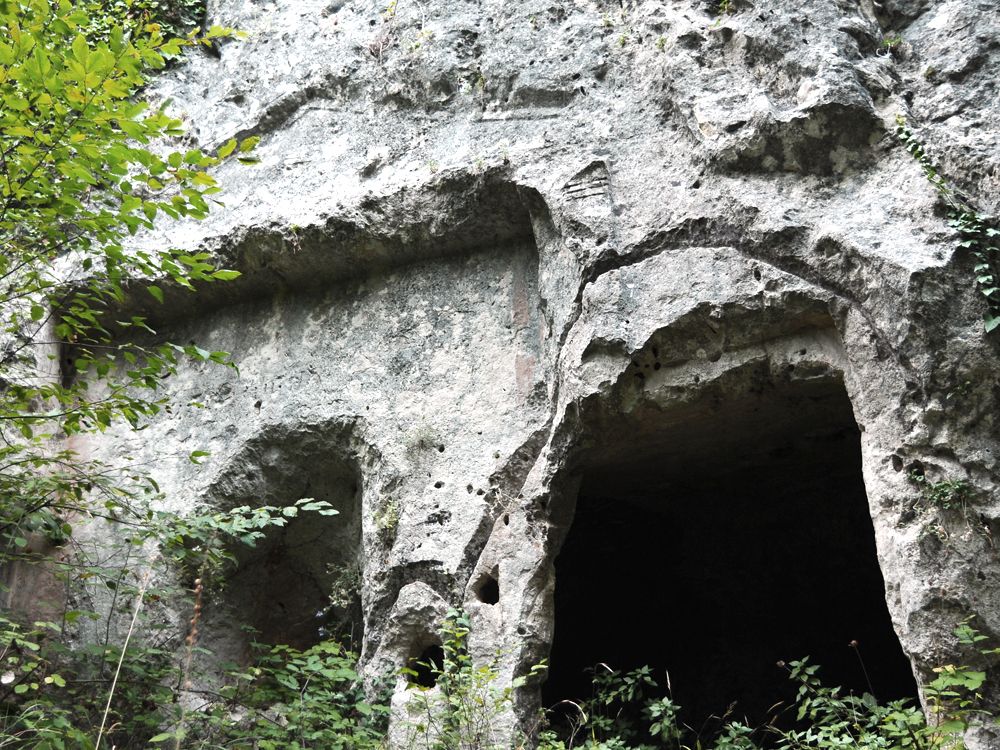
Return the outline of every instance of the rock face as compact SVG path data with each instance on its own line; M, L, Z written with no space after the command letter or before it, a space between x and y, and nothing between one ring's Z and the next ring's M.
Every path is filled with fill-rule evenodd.
M624 551L637 503L654 514L750 486L764 514L777 487L792 487L799 501L781 505L791 527L807 539L838 527L878 559L892 626L919 682L937 665L961 658L950 630L968 616L994 641L1000 640L1000 589L997 407L1000 389L996 339L985 335L971 266L919 166L894 139L894 117L903 114L950 178L985 212L1000 210L1000 27L995 0L736 0L726 16L699 0L498 0L365 2L220 0L210 6L212 20L248 31L248 39L196 57L161 80L154 93L191 120L190 140L210 149L235 136L261 135L259 166L222 169L226 208L205 223L165 227L167 242L209 248L244 278L163 308L158 328L170 337L232 352L241 372L188 368L168 386L176 402L200 401L204 408L160 420L141 433L109 435L93 451L143 456L176 506L323 497L342 510L332 526L293 530L243 565L225 605L290 643L309 639L316 609L342 570L354 570L359 620L353 633L371 675L425 653L448 606L463 606L472 617L472 650L484 661L498 651L504 675L520 674L549 655L554 635L588 627L585 605L561 622L558 587L575 573L555 563L580 498L602 497ZM829 525L810 498L853 476L874 527ZM668 579L620 618L639 621L700 616ZM915 470L931 483L964 480L970 492L962 507L940 510L910 480ZM759 533L759 550L785 545L780 517L765 525L730 524L731 534ZM617 568L615 546L601 552L615 577L646 580L657 571ZM541 691L531 684L518 697L519 719L529 724ZM239 636L220 627L214 639L223 650ZM194 448L212 452L200 467L184 458ZM726 550L727 536L713 532L702 544ZM993 673L988 696L1000 697Z

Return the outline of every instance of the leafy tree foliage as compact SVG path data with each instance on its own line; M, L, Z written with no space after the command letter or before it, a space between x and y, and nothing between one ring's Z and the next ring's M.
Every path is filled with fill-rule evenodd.
M86 498L99 491L114 510L127 494L114 468L85 463L54 443L57 439L102 430L120 422L135 426L164 407L159 385L184 357L228 363L226 354L168 343L144 347L126 340L132 332L152 332L143 316L116 313L141 288L162 302L164 283L193 290L196 284L235 278L238 272L213 267L207 254L171 249L128 251L127 240L161 216L203 218L219 188L208 170L235 150L248 150L253 144L230 142L213 156L197 150L158 153L153 143L183 133L179 120L134 98L149 74L193 40L167 39L156 24L128 28L99 16L100 4L34 0L0 5L0 65L0 337L0 540L15 549L27 549L30 535L40 531L56 542L70 534L67 517L95 510ZM230 29L209 29L204 40L230 35ZM93 34L95 17L101 17L107 34Z
M202 25L206 13L205 0L101 0L101 14L94 17L94 21L103 26L107 26L116 22L141 23L157 23L166 37L183 37L193 29Z
M194 291L200 285L237 278L238 272L215 267L205 253L170 248L138 249L132 238L162 217L200 219L210 212L219 189L210 170L228 157L249 161L253 142L229 142L213 155L196 149L172 150L163 144L182 135L181 121L137 98L150 75L187 46L234 35L230 29L213 28L178 39L154 21L168 4L150 0L118 1L21 0L0 2L0 567L5 571L32 565L77 586L98 580L112 594L111 606L141 608L164 595L136 563L144 546L161 546L163 564L199 554L203 564L224 561L227 539L254 540L266 526L285 523L290 509L241 509L229 515L209 514L182 519L153 511L149 503L159 492L154 481L131 467L86 460L71 450L72 438L117 426L137 428L169 404L159 385L187 359L230 364L227 354L158 340L135 304L136 299L163 303L165 289ZM148 645L117 643L108 613L102 642L69 653L62 645L74 627L102 615L83 609L63 611L58 622L19 622L10 611L0 621L0 747L83 748L95 745L93 726L108 723L108 733L137 739L154 732L164 697L156 692L170 669L168 638ZM72 540L73 525L95 519L117 523L122 549L99 561L56 550ZM308 502L293 509L333 511Z

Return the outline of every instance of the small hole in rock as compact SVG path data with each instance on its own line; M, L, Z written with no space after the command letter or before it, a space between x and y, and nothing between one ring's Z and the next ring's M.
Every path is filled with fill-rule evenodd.
M426 688L435 688L437 678L443 668L444 662L444 653L441 645L435 643L424 649L419 656L410 659L408 666L415 674L410 675L411 684Z
M762 279L762 275L760 270L756 268L753 271L753 275L756 280L759 281Z
M445 446L443 445L439 445L437 448L437 449L439 453L443 453L445 450Z
M903 462L900 456L894 454L891 457L891 464L894 471L898 472L903 469Z
M494 605L498 603L500 599L500 593L498 581L493 575L487 575L481 582L477 588L477 598L482 602L489 605Z
M504 525L509 525L510 523L510 515L506 513L503 517L503 521Z
M474 489L473 485L469 484L466 489L467 489L467 493L472 494L474 490Z
M433 484L435 488L438 489L442 488L445 484L441 481L437 481Z

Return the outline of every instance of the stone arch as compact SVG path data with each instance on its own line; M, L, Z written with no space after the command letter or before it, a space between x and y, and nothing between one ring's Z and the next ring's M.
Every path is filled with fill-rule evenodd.
M870 678L880 698L913 697L917 689L888 612L862 470L861 435L844 382L849 363L831 322L813 314L797 325L786 323L773 339L723 346L713 351L683 330L663 328L629 356L604 345L601 357L622 362L619 378L567 410L568 447L546 497L548 590L534 611L551 623L537 628L551 643L550 675L542 691L543 703L586 697L586 675L580 674L588 658L626 670L652 661L662 685L669 669L675 699L691 708L687 719L699 723L738 700L750 721L765 721L772 701L788 698L776 661L812 654L833 682L861 692ZM869 674L860 669L850 641L857 640Z

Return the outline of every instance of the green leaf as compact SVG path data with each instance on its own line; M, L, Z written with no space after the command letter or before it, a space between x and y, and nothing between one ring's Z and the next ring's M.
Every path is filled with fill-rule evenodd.
M155 285L147 285L147 290L156 300L162 304L164 301L164 295L162 290L159 286Z
M74 57L81 65L86 66L90 56L90 49L87 40L83 34L77 35L72 44L72 52Z
M213 278L226 281L236 279L242 275L240 271L223 269L213 272L211 275Z
M38 70L39 75L43 78L46 77L51 69L51 64L48 57L42 47L38 45L36 45L33 51L33 59Z
M957 719L953 719L939 723L936 728L939 732L945 735L954 735L964 733L968 727L965 722Z
M224 159L233 153L237 147L238 143L236 139L231 139L223 145L218 151L218 156L220 159Z

